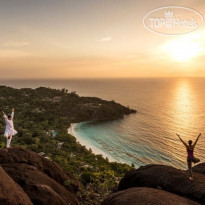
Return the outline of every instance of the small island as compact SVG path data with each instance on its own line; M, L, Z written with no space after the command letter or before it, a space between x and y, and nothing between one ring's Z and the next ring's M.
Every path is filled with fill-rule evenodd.
M16 111L14 120L16 129L19 133L13 137L12 144L22 148L26 148L35 152L39 155L52 161L56 162L66 171L74 175L79 180L82 185L78 192L80 196L79 200L83 200L83 204L98 204L112 191L113 187L117 186L118 182L131 167L129 165L111 162L100 155L94 155L91 150L87 150L85 147L80 145L73 136L67 133L67 129L72 123L76 123L84 121L92 121L113 120L122 118L126 115L136 113L136 111L113 101L107 101L94 97L80 97L74 92L69 92L65 89L60 90L42 87L34 89L27 88L17 89L5 86L0 86L0 106L6 113L10 113L10 108L15 107ZM0 147L5 148L5 138L3 138L4 124L2 117L0 120L0 133L2 137L0 139Z

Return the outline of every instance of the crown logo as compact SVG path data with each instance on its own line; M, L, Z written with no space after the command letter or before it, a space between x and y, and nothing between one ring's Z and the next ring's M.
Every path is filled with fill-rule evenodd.
M172 28L173 24L174 15L173 11L168 10L167 12L165 9L165 14L166 24L166 28Z
M168 18L173 18L174 14L173 15L173 11L168 10L167 12L165 9L165 17Z

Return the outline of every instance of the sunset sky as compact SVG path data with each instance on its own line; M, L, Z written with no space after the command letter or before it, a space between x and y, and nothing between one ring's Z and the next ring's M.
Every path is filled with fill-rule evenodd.
M143 17L152 10L164 6L183 6L191 8L205 15L205 0L183 0L179 1L169 0L147 0L143 1L133 0L6 0L0 2L0 23L1 27L0 50L0 78L4 79L21 78L106 78L139 77L182 77L186 76L199 77L205 77L205 24L197 31L185 35L173 36L165 36L151 32L144 27L143 22Z

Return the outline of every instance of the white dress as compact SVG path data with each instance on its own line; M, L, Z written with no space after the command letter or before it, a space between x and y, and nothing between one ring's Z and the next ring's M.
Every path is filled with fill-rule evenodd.
M5 122L6 124L6 128L4 134L5 137L12 136L16 134L17 134L17 132L14 128L13 120L14 116L14 112L13 111L11 115L11 119L10 121L6 115L4 115Z

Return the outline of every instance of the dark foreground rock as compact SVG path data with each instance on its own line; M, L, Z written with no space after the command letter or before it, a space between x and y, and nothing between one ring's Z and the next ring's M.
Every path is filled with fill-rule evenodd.
M128 172L125 176L120 182L118 189L123 190L128 189L134 187L145 187L156 188L188 198L197 202L201 204L205 204L205 174L195 173L193 174L194 178L193 182L188 179L187 171L180 170L169 166L159 165L147 165L138 169L134 169Z
M24 191L30 198L33 204L39 205L43 205L47 204L52 205L65 205L70 204L72 205L79 204L76 198L76 193L78 189L79 182L70 174L66 173L59 165L49 160L44 158L33 152L29 150L21 148L13 148L8 150L6 149L0 149L0 163L6 172L17 184L21 186Z
M117 192L111 195L106 199L104 201L101 205L199 205L199 204L190 200L165 191L156 189L143 187L138 187L140 188L132 188Z
M205 163L201 163L193 167L193 171L198 173L205 174Z
M1 166L0 169L0 204L3 205L32 205L32 203L29 197L28 196L19 185L12 180L2 168Z

